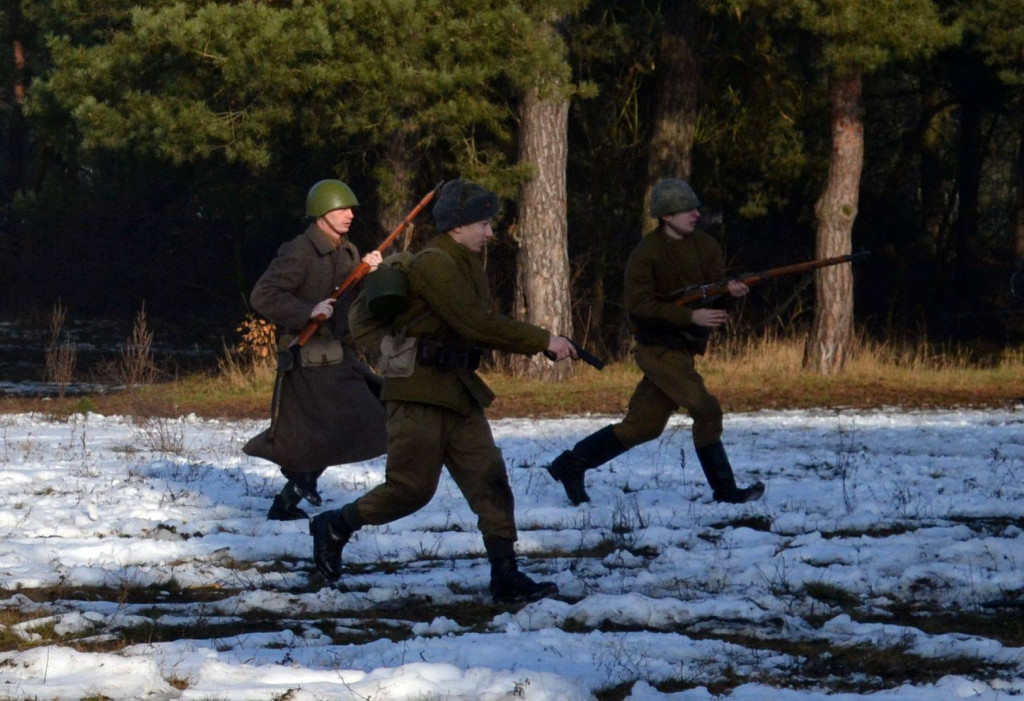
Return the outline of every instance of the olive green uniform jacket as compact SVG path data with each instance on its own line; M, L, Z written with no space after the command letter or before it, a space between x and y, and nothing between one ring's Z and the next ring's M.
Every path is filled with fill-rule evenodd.
M426 246L440 250L448 255L418 254L409 268L410 308L396 319L395 327L406 326L408 336L439 341L451 347L465 351L478 347L525 354L539 353L547 349L550 334L542 328L509 318L490 309L490 293L482 258L444 234L430 241ZM495 396L474 370L448 369L418 364L409 378L385 378L382 399L427 403L445 407L465 415L475 408L487 408Z
M706 350L707 330L692 323L692 309L672 303L670 295L688 286L719 281L724 277L724 257L720 246L712 236L698 230L680 240L669 237L661 227L646 235L630 256L625 273L625 292L626 310L637 340L636 360L644 375L631 398L626 417L612 429L624 447L629 448L657 437L662 433L671 415L681 407L685 408L693 419L693 442L699 448L719 441L722 431L722 412L718 400L709 393L694 365L694 356Z
M386 420L384 408L378 397L380 380L370 369L357 360L352 350L342 342L348 334L345 300L339 300L334 313L303 348L294 368L286 375L281 386L280 407L273 438L269 428L251 439L242 449L246 454L276 462L285 472L318 473L330 465L368 460L384 453L386 446ZM277 326L279 348L284 349L308 323L315 304L329 297L360 261L357 248L344 237L338 247L313 223L300 236L283 244L255 286L250 299L253 307Z
M654 336L666 335L658 345L674 345L670 335L675 335L680 344L688 346L692 352L703 354L706 336L704 329L691 324L692 308L674 304L669 297L672 293L693 285L721 281L725 273L724 257L717 241L709 235L698 230L681 240L672 239L660 228L648 234L632 253L628 261L625 276L625 299L627 313L639 336L648 331Z
M418 361L411 377L385 378L382 396L387 402L389 438L385 482L353 502L361 521L371 524L389 523L417 511L430 501L439 483L442 467L446 467L478 519L478 527L484 536L517 540L513 497L501 452L496 446L483 410L495 396L473 370L421 365ZM526 354L546 351L550 336L546 330L493 312L482 258L443 234L427 244L448 255L418 254L409 269L410 308L397 319L396 326L406 326L408 336L439 341L456 350L468 350L476 346Z

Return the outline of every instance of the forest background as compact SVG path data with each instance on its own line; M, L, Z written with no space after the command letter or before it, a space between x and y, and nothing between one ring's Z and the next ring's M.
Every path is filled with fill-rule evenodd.
M723 243L730 273L751 272L827 255L870 249L868 260L765 285L739 307L733 334L808 335L805 363L826 374L841 371L852 334L965 345L981 362L1024 340L1024 304L1011 296L1009 280L1024 256L1024 0L589 0L346 0L239 2L187 0L24 0L0 8L0 13L0 235L0 299L4 317L48 317L58 300L73 317L133 317L144 303L149 317L217 346L248 313L248 292L280 244L301 232L305 192L317 180L336 176L351 184L361 200L352 237L363 250L375 246L441 178L465 177L498 190L504 202L488 263L501 310L572 335L603 356L622 358L630 344L620 285L627 255L653 223L645 215L650 186L663 176L688 178L704 202L702 226ZM532 374L562 372L543 362L519 368ZM426 217L414 229L417 242L432 234Z

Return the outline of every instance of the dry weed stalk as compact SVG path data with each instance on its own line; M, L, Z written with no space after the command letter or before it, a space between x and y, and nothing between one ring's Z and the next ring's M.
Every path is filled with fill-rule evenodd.
M136 316L131 335L122 350L120 372L123 382L129 389L142 385L152 383L158 373L152 353L153 334L148 328L144 302Z
M45 354L44 381L51 382L56 385L59 397L63 398L72 382L77 363L77 350L74 344L61 340L67 317L67 310L58 299L54 307L50 322L50 338Z

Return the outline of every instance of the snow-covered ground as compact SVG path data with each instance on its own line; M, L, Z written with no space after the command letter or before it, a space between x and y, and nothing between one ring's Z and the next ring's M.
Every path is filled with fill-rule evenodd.
M636 701L710 699L1004 699L1024 692L1024 407L998 411L791 411L727 415L725 440L740 482L766 481L765 500L740 507L713 503L690 444L689 420L680 415L659 440L633 450L587 476L592 503L574 509L542 466L574 441L609 422L600 417L492 422L516 493L522 565L530 574L557 582L561 595L511 611L493 605L487 595L488 569L473 516L448 476L427 508L392 525L361 530L345 550L346 574L339 586L328 586L313 571L306 522L267 522L264 513L282 480L272 464L244 457L239 447L261 424L190 419L141 421L92 415L57 420L38 415L0 415L0 699L366 700L627 698ZM383 479L383 459L329 469L320 482L327 509L339 506Z

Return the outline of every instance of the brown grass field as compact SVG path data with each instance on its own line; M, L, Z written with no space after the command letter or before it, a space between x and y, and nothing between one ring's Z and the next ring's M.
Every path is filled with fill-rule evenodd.
M1024 348L1007 350L980 360L965 350L933 348L925 344L902 346L858 341L842 373L828 377L801 369L803 340L765 337L754 341L721 343L697 362L710 390L717 395L726 411L752 411L761 409L902 407L906 408L1003 407L1024 404ZM195 374L151 383L128 391L61 398L0 398L0 413L38 412L58 415L87 410L109 415L176 416L186 414L225 419L266 418L268 411L274 372L267 364L245 364L226 358L218 372ZM489 409L490 417L546 417L587 414L617 415L623 413L641 373L631 361L611 363L601 372L577 362L572 379L556 383L517 377L494 370L481 373L499 397Z

